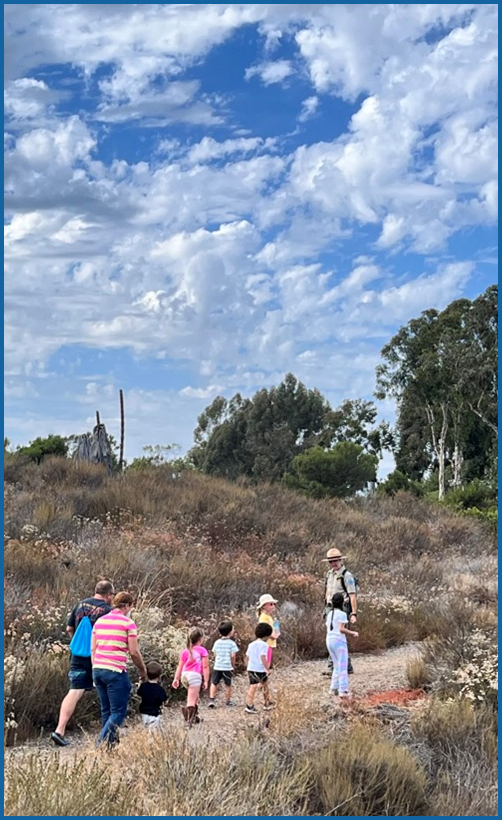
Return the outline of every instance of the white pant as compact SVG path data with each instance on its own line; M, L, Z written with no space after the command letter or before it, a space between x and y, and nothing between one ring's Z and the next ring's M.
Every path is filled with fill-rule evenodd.
M160 729L160 724L161 716L153 716L145 714L141 714L142 724L150 730L156 730Z

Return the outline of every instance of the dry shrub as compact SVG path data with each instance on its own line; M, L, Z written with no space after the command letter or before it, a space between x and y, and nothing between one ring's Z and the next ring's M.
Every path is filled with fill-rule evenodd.
M358 652L375 652L386 648L395 647L418 639L419 635L417 624L420 620L420 616L415 609L407 609L389 603L367 602L358 610L358 627L359 637L354 647Z
M427 665L421 656L417 655L408 660L406 666L406 674L409 685L413 689L429 689L431 682L431 676Z
M15 678L9 696L12 702L16 726L9 730L7 743L22 742L41 729L52 729L56 726L60 703L69 688L68 672L69 666L69 657L68 653L56 654L37 648L31 648L21 666L22 673ZM69 727L88 726L89 722L99 717L100 713L98 699L93 691L81 700Z
M125 770L123 756L84 751L82 759L65 765L56 757L46 760L33 756L13 759L7 771L6 814L42 816L115 814L125 817L146 816L176 817L272 815L294 816L303 814L308 794L310 768L308 762L288 759L277 746L252 733L244 735L236 744L219 746L217 753L182 730L168 734L151 735L138 728L127 735L127 766Z
M326 638L326 629L320 608L304 611L297 615L293 615L281 620L281 637L278 650L279 653L292 659L299 659L303 660L327 657Z
M123 818L142 814L142 798L124 778L117 780L103 761L93 758L86 762L76 761L67 764L55 755L41 757L39 753L31 753L20 758L8 758L5 771L6 783L4 810L6 816L23 817L81 817L117 816Z
M309 783L309 764L289 760L273 745L252 733L245 735L236 744L219 746L217 755L205 745L198 744L181 731L151 742L138 740L135 757L128 761L132 783L145 785L145 800L143 812L148 815L159 813L178 816L231 815L302 815Z
M497 716L489 707L476 708L467 699L454 699L444 702L434 699L412 719L412 731L416 742L425 743L429 751L430 795L431 808L436 816L486 817L497 816L497 789L496 785L498 757L497 730Z
M450 764L459 756L468 753L481 762L483 758L490 766L495 767L497 763L497 716L487 707L475 707L468 699L455 699L443 701L436 698L428 701L412 722L412 728L416 737L425 739L433 750L438 762Z
M426 775L415 758L409 751L387 739L370 726L356 725L347 733L319 751L312 762L315 785L312 795L311 814L360 817L373 816L406 816L427 814L426 788L427 780ZM318 801L314 798L317 793Z

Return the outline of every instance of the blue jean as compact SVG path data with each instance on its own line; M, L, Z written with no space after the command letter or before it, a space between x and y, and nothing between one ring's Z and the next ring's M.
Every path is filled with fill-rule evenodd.
M121 726L126 716L129 697L132 686L126 671L118 672L102 668L93 668L93 679L100 698L102 729L98 739L98 745L106 740L109 746L113 745L117 739L116 729Z

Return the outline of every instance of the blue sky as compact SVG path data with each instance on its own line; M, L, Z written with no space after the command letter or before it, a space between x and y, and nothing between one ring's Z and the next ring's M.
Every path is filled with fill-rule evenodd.
M144 445L176 443L189 448L198 414L217 395L248 394L279 381L289 370L336 405L346 398L371 398L380 349L400 326L429 307L441 308L459 296L475 297L497 278L497 5L493 4L82 4L7 4L5 8L6 55L5 104L5 398L5 433L16 445L51 432L67 435L91 429L97 409L111 434L119 436L119 387L125 392L127 459L140 454ZM395 410L391 402L378 405L381 417L393 421ZM390 454L382 463L381 474L392 465Z

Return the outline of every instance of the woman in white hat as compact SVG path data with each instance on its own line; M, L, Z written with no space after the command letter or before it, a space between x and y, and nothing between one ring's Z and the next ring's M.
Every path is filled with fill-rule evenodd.
M256 612L259 624L261 622L269 624L273 630L272 634L267 640L269 651L267 659L271 667L272 662L273 651L277 644L277 640L280 635L279 621L277 620L276 609L277 601L269 594L262 594L256 607Z

